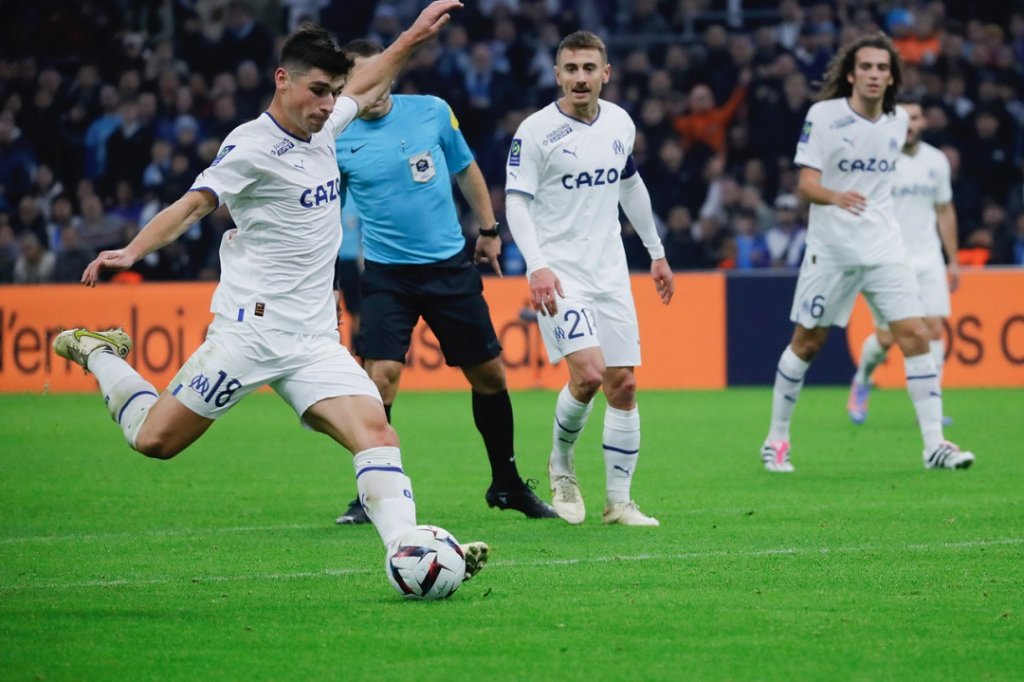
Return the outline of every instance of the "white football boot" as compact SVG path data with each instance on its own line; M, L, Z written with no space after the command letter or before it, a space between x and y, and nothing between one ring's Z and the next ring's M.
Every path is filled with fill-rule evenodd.
M552 498L552 506L561 518L571 524L576 525L581 524L585 518L585 506L576 477L570 474L554 474L549 470Z
M489 547L486 542L479 541L460 544L465 560L465 576L464 581L467 581L483 569L489 557Z
M925 469L967 469L976 461L973 452L963 451L954 443L947 441L943 441L936 450L929 454L927 450L923 452Z
M603 523L608 524L619 524L629 526L641 526L656 527L660 525L659 521L655 518L646 515L640 511L636 503L632 500L628 502L606 505L603 514Z
M762 446L761 451L761 455L764 466L767 471L779 473L786 473L793 472L794 468L789 458L790 446L789 441L776 441L766 440Z
M64 331L57 335L53 342L53 348L56 354L63 358L71 360L88 370L87 364L89 355L99 350L106 349L123 358L127 356L132 347L132 341L128 334L120 329L113 329L97 332L79 328Z

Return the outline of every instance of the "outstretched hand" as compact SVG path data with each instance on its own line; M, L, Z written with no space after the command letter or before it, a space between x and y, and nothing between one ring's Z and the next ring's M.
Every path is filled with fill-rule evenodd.
M408 30L410 38L417 44L433 39L450 20L449 12L464 5L458 0L435 0L423 10Z
M102 270L111 270L118 271L130 268L135 263L135 259L126 253L126 249L117 249L119 250L102 251L85 269L81 278L81 282L87 286L94 287L99 278L99 275Z

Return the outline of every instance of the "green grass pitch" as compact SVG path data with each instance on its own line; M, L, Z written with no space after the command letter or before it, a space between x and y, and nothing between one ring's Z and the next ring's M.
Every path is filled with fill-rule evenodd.
M641 393L643 444L633 493L643 509L662 520L658 529L606 527L600 523L604 476L599 447L603 402L598 405L577 449L577 468L589 512L582 527L489 510L482 500L488 479L485 453L472 424L469 393L401 394L394 413L422 521L443 526L461 540L487 539L494 551L488 568L446 602L404 602L386 582L379 539L371 527L336 527L332 522L355 492L349 455L322 436L302 430L286 405L270 393L249 397L188 451L166 463L130 452L96 395L0 396L0 678L7 680L453 680L848 680L1024 679L1024 390L947 390L945 410L957 420L946 436L977 452L978 462L968 471L924 471L912 409L904 391L876 391L868 424L855 428L845 416L845 390L809 387L802 395L794 426L794 475L763 472L757 455L769 415L769 389ZM545 486L554 393L515 393L519 468Z

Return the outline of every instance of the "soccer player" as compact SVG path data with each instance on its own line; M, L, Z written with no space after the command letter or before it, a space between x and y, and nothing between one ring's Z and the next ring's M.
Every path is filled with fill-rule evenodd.
M909 118L907 135L894 175L894 203L895 215L902 232L902 240L920 289L928 329L930 349L941 384L945 348L942 341L943 320L951 314L950 293L956 290L960 276L957 258L957 220L952 198L950 165L944 153L920 139L926 121L919 101L901 100L899 106L907 112ZM864 340L857 371L852 381L847 408L852 422L861 425L867 418L872 373L885 358L895 339L888 325L872 305L871 309L876 330ZM943 248L949 264L943 262Z
M775 379L770 430L760 450L764 466L771 472L793 472L790 456L790 423L808 366L824 343L831 325L846 326L858 291L864 294L888 324L904 354L908 392L915 408L924 442L924 463L927 468L967 468L975 457L943 438L941 391L916 280L908 265L893 208L893 175L907 131L907 112L894 106L901 79L900 59L887 35L877 34L862 37L840 50L830 65L818 101L810 108L798 142L795 161L801 167L797 189L811 205L807 244L791 311L795 327L792 339L780 358Z
M603 446L606 474L606 494L603 522L637 526L658 526L658 521L640 511L630 493L640 448L640 421L635 396L637 384L634 369L641 362L638 326L617 213L620 203L652 258L650 272L660 299L668 305L674 292L674 281L655 227L649 194L631 157L636 128L624 109L599 97L611 74L605 45L596 35L581 30L564 38L556 51L555 74L563 96L524 120L513 139L507 163L506 208L510 229L526 261L532 307L540 313L539 324L551 363L566 359L570 379L557 398L549 470L554 508L564 520L575 525L584 522L585 507L573 465L573 448L590 414L593 398L602 386L608 402L604 420Z
M268 384L296 411L304 425L329 436L352 452L359 495L386 546L417 524L410 481L403 472L397 435L387 422L377 388L339 342L331 279L341 234L339 223L340 192L334 151L336 134L380 97L417 45L435 36L448 20L448 11L462 5L456 0L439 0L428 6L382 57L341 87L350 62L326 30L306 26L286 38L275 75L275 95L266 113L230 132L214 162L198 176L190 191L159 214L123 249L103 252L87 266L81 281L94 286L101 270L123 270L173 240L222 203L227 205L238 228L225 234L220 249L222 276L210 306L215 316L206 339L161 395L124 361L132 342L122 330L95 332L82 329L64 331L53 341L56 354L79 363L96 376L109 411L132 447L148 457L171 459L201 436L216 419L257 388ZM467 575L477 572L486 556L486 544L472 542L467 548Z
M369 375L380 390L389 421L414 326L422 316L437 337L447 365L460 367L472 387L472 412L489 458L492 480L484 498L491 507L516 510L532 518L557 518L555 511L538 497L519 475L515 458L513 416L499 344L482 291L481 277L467 255L451 186L453 175L481 228L473 256L478 263L488 263L499 274L500 236L484 178L460 131L458 121L447 103L433 96L393 95L387 92L353 122L336 141L341 182L360 213L364 249L364 269L360 286L364 302L357 346ZM378 58L382 48L369 40L355 40L344 46L357 71ZM358 497L337 520L341 525L366 521Z

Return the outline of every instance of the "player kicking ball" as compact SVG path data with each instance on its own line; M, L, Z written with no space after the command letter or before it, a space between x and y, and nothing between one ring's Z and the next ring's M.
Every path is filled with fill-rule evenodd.
M341 87L349 62L331 35L319 27L303 26L285 40L275 78L275 95L266 113L230 132L216 158L185 195L154 217L124 249L102 252L83 272L82 283L94 286L102 269L122 270L169 243L221 204L227 205L238 228L224 235L220 250L222 275L210 307L215 316L206 339L161 395L125 361L132 342L124 331L67 330L53 342L56 354L76 362L96 376L108 408L132 448L149 457L169 460L201 437L214 421L254 390L269 384L295 411L304 425L327 435L352 452L359 495L384 544L389 547L418 524L411 484L403 469L397 434L388 425L378 389L339 341L332 287L333 268L341 237L334 137L384 93L418 44L435 37L448 20L448 12L462 5L455 0L434 1L380 58ZM489 551L484 542L464 545L467 578L479 571Z
M817 103L810 108L799 139L795 160L801 167L797 191L811 204L807 244L790 315L795 327L792 339L780 358L775 379L770 430L761 448L762 463L769 472L793 472L790 454L790 424L808 367L825 342L831 325L846 326L857 294L861 292L889 326L904 355L908 392L915 409L924 443L923 462L928 469L967 469L974 461L974 455L943 438L941 390L917 282L909 266L893 207L893 177L908 130L907 112L895 106L901 79L900 59L889 38L881 33L858 39L839 52L830 65Z

